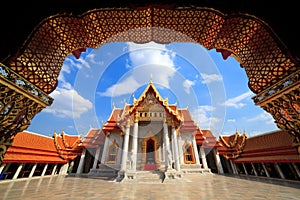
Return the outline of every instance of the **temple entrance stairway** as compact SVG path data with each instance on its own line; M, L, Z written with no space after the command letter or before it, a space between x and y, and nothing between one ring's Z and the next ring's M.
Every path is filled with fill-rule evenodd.
M129 182L136 183L156 183L163 182L164 178L164 172L158 171L159 170L155 170L151 171L137 171L133 174L128 173L127 176L127 178L122 180L122 182L124 182L131 183Z

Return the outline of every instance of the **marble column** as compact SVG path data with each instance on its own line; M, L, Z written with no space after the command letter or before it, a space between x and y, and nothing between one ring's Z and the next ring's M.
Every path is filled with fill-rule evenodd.
M300 177L300 173L299 169L295 163L291 163L295 170L298 176L299 179Z
M133 130L132 145L132 150L131 154L132 152L131 158L132 166L131 166L134 171L136 170L137 162L137 156L138 140L138 121L136 120L134 124Z
M93 169L96 169L97 167L97 166L99 159L101 147L98 147L96 150L95 154L95 158L93 164Z
M107 155L107 152L109 144L109 134L111 133L107 133L105 139L104 146L101 159L101 164L105 164L106 159Z
M128 151L129 141L130 125L129 120L126 125L124 140L124 142L122 154L121 169L122 172L125 172L127 167L127 163Z
M208 169L208 164L207 163L205 151L203 147L201 146L200 145L200 150L201 158L203 166L204 169Z
M4 169L4 168L6 165L6 163L3 163L0 168L0 175Z
M60 168L59 175L64 175L68 174L68 166L69 168L68 163L65 164L61 166L63 167Z
M238 174L235 164L231 161L233 160L229 160L233 173L234 174Z
M246 175L248 175L247 169L246 168L243 162L242 164L243 168Z
M175 169L178 171L180 171L180 161L179 159L178 144L177 132L175 128L176 127L172 127L172 135L173 139L172 137L173 143L174 156L175 162Z
M166 122L163 125L164 136L165 150L165 165L166 169L170 169L172 167L170 163L172 162L172 154L170 148L170 144L168 132L168 126Z
M52 171L51 175L55 175L56 174L57 164L55 164Z
M265 172L267 177L270 177L270 175L264 163L262 163L262 166Z
M29 175L29 178L33 176L36 168L37 166L37 164L34 164Z
M258 176L257 172L253 163L251 163L252 168L255 175L256 176Z
M80 158L79 164L77 169L76 174L81 174L83 172L84 164L85 157L86 151L86 149L84 148Z
M219 155L219 154L216 148L214 148L213 151L215 159L215 161L218 171L219 174L224 174L224 172L221 162Z
M283 173L278 164L279 163L274 163L274 165L278 173L282 179L285 179L285 177Z
M199 165L200 165L199 154L198 153L196 141L195 135L193 133L192 143L194 151L194 155L196 160L196 164Z
M48 165L49 164L45 164L44 168L42 172L41 176L44 176L46 172Z
M12 179L17 179L19 174L20 173L22 168L23 168L23 164L19 164L19 165Z

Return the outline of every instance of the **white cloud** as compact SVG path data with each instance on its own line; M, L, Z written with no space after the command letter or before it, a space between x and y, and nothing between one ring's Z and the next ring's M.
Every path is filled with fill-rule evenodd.
M223 105L229 107L240 108L246 105L247 104L240 102L243 100L249 97L253 94L251 91L247 91L249 92L246 92L236 97L232 98L229 99L222 104Z
M96 54L92 53L89 53L86 57L87 60L88 58L87 63L89 62L95 64L99 66L103 66L105 62L102 60L96 60L97 57ZM87 65L88 68L90 68L90 65Z
M90 109L92 108L92 103L88 100L79 95L76 90L72 89L58 88L49 95L54 98L54 101L52 105L44 110L46 112L51 113L56 116L65 118L63 117L79 118L82 114L86 112Z
M268 124L274 124L274 120L271 114L267 113L268 112L264 112L255 117L247 119L248 122L259 121L264 121Z
M190 94L191 90L191 88L194 84L195 86L195 81L187 80L186 79L183 83L183 85L184 89L187 94Z
M98 94L105 96L111 96L115 97L127 94L130 94L150 80L150 74L152 74L152 78L153 82L161 84L165 87L170 88L169 82L171 77L173 77L176 72L176 69L174 65L173 59L175 55L173 52L166 49L165 45L159 44L153 42L149 42L151 43L143 44L127 43L129 52L129 59L126 63L126 67L131 69L126 75L115 84L110 87L105 91Z
M112 96L110 97L120 96L125 94L129 94L133 92L136 89L141 86L134 78L134 77L131 76L126 79L110 87L104 92L99 92L98 94L101 96Z
M228 119L227 122L232 123L236 122L236 119Z
M193 109L191 110L191 114L196 124L200 124L198 125L202 128L200 129L213 129L213 127L221 120L215 117L211 116L210 116L212 111L216 110L215 109L215 107L207 105L202 105L204 106L198 106L198 108L197 109Z
M204 84L208 84L214 82L221 81L223 80L221 75L217 74L207 74L201 73L201 77L203 78L202 83Z

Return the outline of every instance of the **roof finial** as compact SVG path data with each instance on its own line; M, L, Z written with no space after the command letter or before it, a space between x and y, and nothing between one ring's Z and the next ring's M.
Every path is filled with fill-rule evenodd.
M150 73L150 83L152 83L152 73Z

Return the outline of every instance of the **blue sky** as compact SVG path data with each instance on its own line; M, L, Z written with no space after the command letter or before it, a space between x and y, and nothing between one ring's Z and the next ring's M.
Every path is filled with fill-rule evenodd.
M168 98L169 104L177 103L179 108L189 108L195 122L203 129L211 129L215 136L222 135L232 135L237 130L241 133L245 132L249 137L279 129L274 122L272 116L259 107L255 106L251 97L255 96L249 89L247 85L248 80L245 71L233 57L223 60L222 55L213 49L208 51L199 44L191 43L181 43L159 44L152 42L145 44L138 44L126 42L122 43L108 43L97 49L87 49L78 60L73 55L67 56L60 72L58 88L50 94L54 99L53 104L43 110L35 116L27 130L33 132L45 135L52 136L54 132L60 133L64 131L68 134L85 136L90 128L99 128L108 118L113 107L123 108L126 103L132 104L133 98L139 97L151 79L163 98Z

